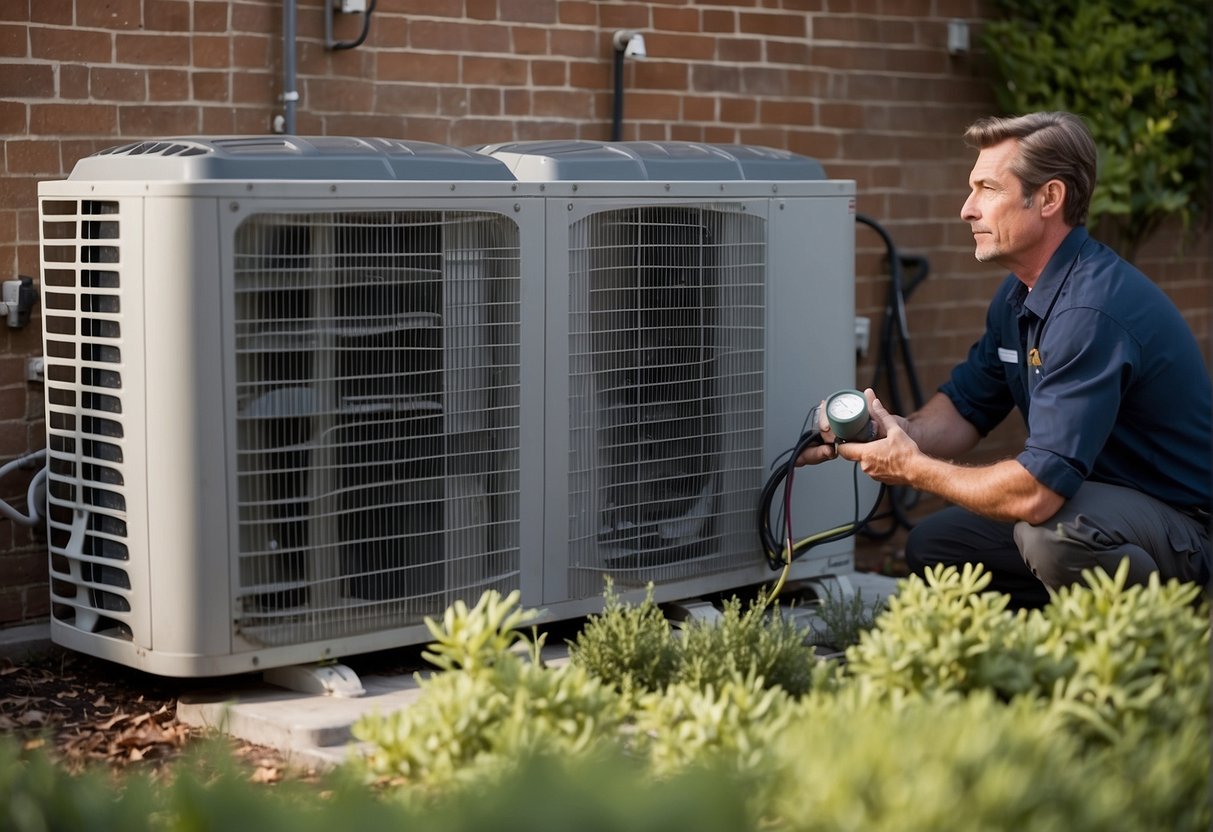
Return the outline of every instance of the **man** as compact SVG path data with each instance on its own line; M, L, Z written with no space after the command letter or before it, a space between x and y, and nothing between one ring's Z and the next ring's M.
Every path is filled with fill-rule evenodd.
M827 445L805 451L799 463L817 463L841 454L876 480L936 494L954 505L918 523L907 539L906 560L917 574L933 564L983 563L993 575L992 588L1011 594L1015 606L1042 606L1054 589L1080 580L1082 570L1098 566L1111 573L1127 558L1130 582L1143 582L1156 570L1162 578L1207 582L1210 551L1208 515L1213 467L1210 378L1197 343L1177 309L1155 284L1087 233L1085 223L1096 176L1096 146L1081 119L1066 112L1044 112L1011 119L984 118L966 130L965 141L979 150L960 217L972 227L976 258L1011 270L989 305L985 333L943 386L921 409L905 418L887 413L870 389L866 393L879 438L867 444ZM965 466L949 461L974 446L1015 407L1025 418L1029 436L1018 456L989 465Z

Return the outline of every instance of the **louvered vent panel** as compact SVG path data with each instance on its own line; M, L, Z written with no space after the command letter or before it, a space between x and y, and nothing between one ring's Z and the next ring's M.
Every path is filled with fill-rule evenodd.
M44 199L41 203L47 429L48 439L48 521L52 615L85 631L130 638L131 584L128 563L123 414L122 267L122 222L117 201Z
M513 589L519 584L519 236L515 224L496 214L462 211L415 211L255 215L236 234L236 320L239 564L238 631L257 644L289 644L419 623L459 599L474 602L486 588Z
M570 591L576 598L600 594L606 574L622 585L659 584L727 571L754 552L753 495L761 488L762 452L764 279L765 267L764 220L725 208L653 206L604 211L576 222L572 228L570 290L570 467Z

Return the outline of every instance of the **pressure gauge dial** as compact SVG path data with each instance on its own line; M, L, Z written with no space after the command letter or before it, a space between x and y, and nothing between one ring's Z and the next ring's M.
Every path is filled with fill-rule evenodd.
M845 389L834 393L825 401L827 420L832 431L839 440L850 440L860 436L868 424L869 416L865 397L859 390Z

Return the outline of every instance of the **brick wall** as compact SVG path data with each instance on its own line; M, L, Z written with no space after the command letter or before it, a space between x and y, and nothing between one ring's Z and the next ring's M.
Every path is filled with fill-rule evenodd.
M627 63L624 138L756 143L817 156L833 177L857 180L859 210L885 223L903 249L930 256L932 275L910 301L909 322L918 372L929 394L975 338L999 272L975 263L967 227L957 218L972 157L958 138L965 125L994 108L980 53L954 58L945 51L947 20L963 18L977 31L991 9L983 0L670 0L380 0L365 45L337 53L324 50L321 0L298 1L298 133L402 137L459 145L514 139L609 137L612 106L612 33L622 27L644 31L649 60ZM80 156L127 140L168 135L268 132L280 107L281 4L273 0L0 0L0 277L38 273L35 183L65 175ZM39 320L24 330L0 329L0 462L43 445L41 387L24 382L25 359L40 353ZM0 518L0 623L29 620L47 612L43 541ZM1208 242L1198 238L1178 254L1174 234L1155 241L1141 260L1177 299L1205 344L1210 334ZM886 283L877 237L859 229L857 304L878 331ZM28 474L19 471L0 482L0 497L22 505ZM1022 429L1012 424L1000 430L986 455L1014 450ZM355 38L359 17L340 16L336 37ZM861 384L872 378L871 358L859 370Z

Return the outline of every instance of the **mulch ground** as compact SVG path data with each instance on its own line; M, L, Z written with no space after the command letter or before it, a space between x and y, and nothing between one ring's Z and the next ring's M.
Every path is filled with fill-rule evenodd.
M0 732L16 736L26 750L42 749L73 773L100 766L119 772L140 770L158 777L184 756L191 744L201 741L206 734L176 721L176 700L181 690L179 681L161 678L58 649L24 663L0 661ZM273 783L287 777L314 778L318 772L291 768L282 754L271 748L230 740L234 758L247 767L251 781Z

